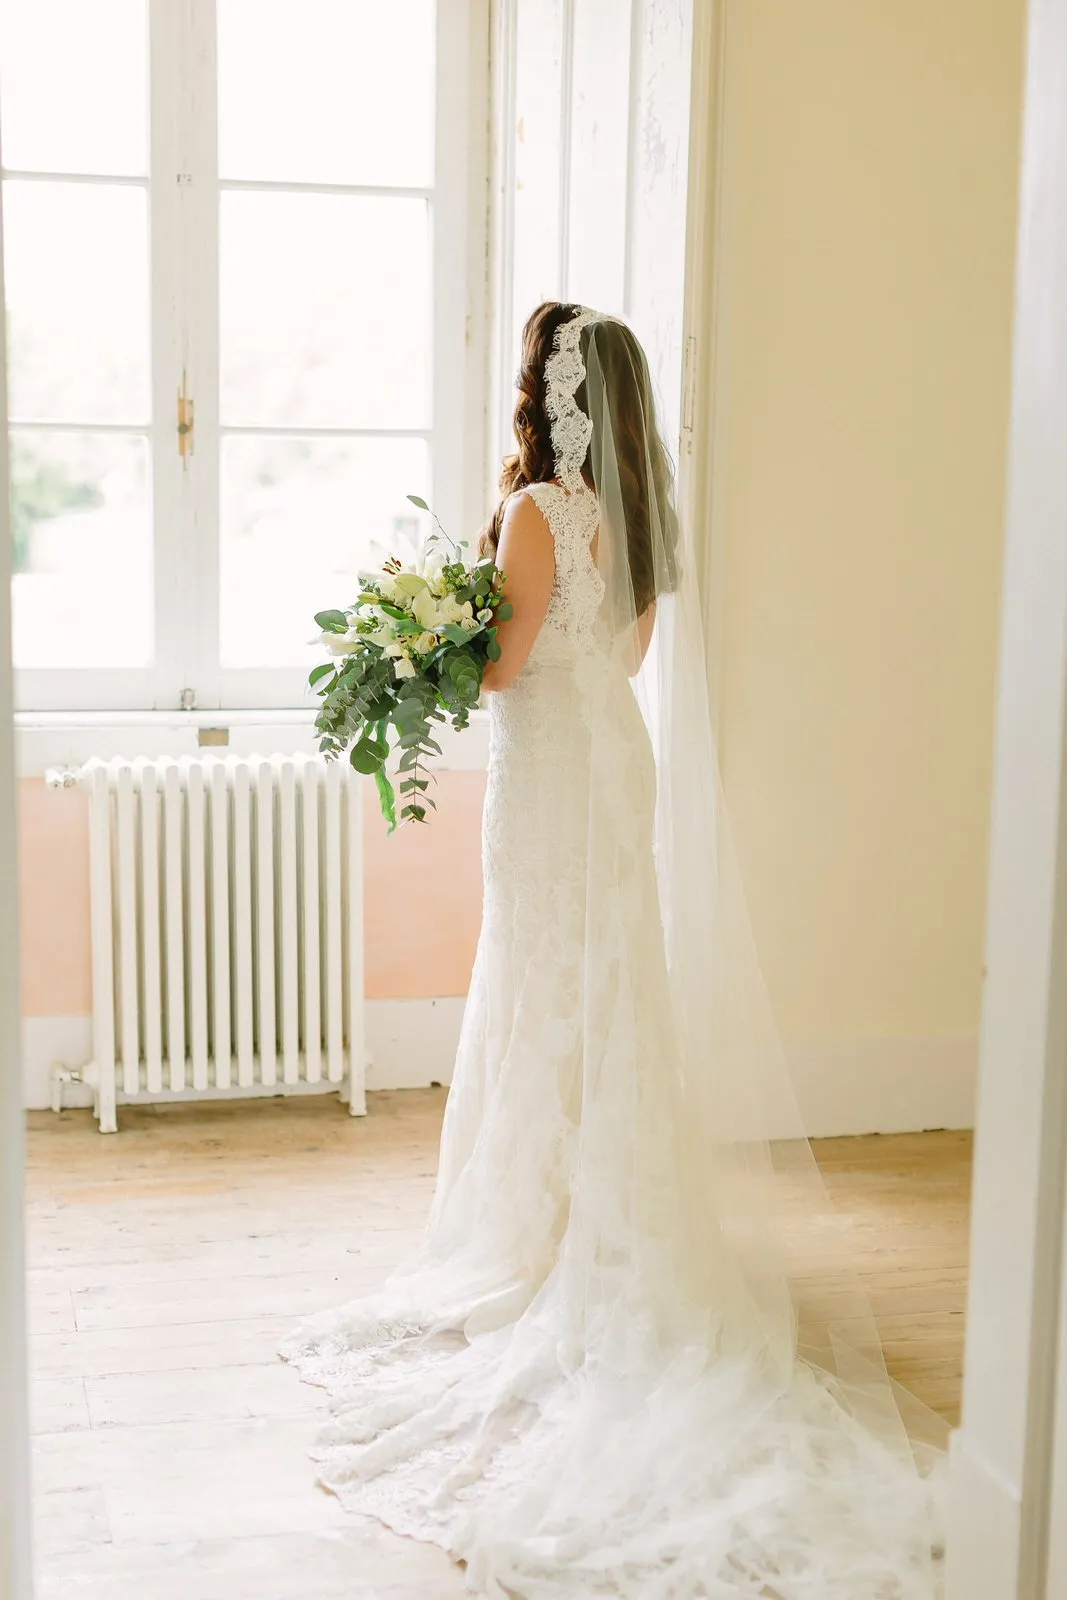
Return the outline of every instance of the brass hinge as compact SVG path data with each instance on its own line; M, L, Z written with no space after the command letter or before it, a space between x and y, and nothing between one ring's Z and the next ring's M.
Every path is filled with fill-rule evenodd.
M193 454L194 444L194 402L187 392L184 374L182 388L178 393L177 420L178 448L180 456L184 462Z

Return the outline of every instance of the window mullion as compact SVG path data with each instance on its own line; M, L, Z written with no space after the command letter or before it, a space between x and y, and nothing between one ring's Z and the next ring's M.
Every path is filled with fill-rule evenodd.
M182 89L184 77L182 14L184 0L161 0L150 8L150 104L151 126L150 226L152 312L153 508L155 572L155 664L152 687L153 704L163 709L176 708L189 668L186 628L192 605L191 577L186 564L186 510L182 468L177 446L177 401L182 379L184 294L181 254Z
M462 10L462 26L455 19L452 6L438 0L437 27L434 234L433 506L445 527L457 538L470 537L483 518L487 452L486 421L488 357L486 339L489 126L488 103L490 22L488 0L471 0Z
M184 282L184 372L195 415L194 449L185 464L186 564L195 584L196 603L187 620L191 643L189 686L194 689L199 707L217 707L222 703L219 657L219 443L217 97L216 0L184 0L186 68L183 108L185 180L182 185L181 247Z

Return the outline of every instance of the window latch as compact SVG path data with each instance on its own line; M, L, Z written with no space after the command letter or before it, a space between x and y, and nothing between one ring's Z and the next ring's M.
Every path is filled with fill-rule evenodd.
M184 463L193 453L194 443L194 402L186 391L185 379L183 374L183 385L178 395L177 418L178 452Z

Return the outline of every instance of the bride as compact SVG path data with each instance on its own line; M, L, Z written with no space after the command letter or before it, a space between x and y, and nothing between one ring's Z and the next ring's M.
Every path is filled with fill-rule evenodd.
M515 422L518 451L504 466L503 499L484 536L505 574L514 617L500 628L501 659L489 669L491 745L483 831L485 915L445 1121L433 1208L420 1252L373 1296L317 1318L291 1338L284 1354L333 1395L333 1419L320 1444L321 1479L346 1505L451 1552L479 1594L655 1600L930 1600L937 1592L937 1456L886 1373L871 1314L848 1266L848 1242L824 1192L797 1116L750 934L716 769L693 571L674 507L670 463L656 423L647 359L625 323L577 306L546 302L526 323Z

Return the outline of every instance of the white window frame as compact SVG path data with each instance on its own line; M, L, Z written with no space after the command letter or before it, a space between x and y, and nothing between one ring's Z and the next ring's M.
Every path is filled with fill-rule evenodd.
M220 187L315 192L422 195L430 202L433 247L432 426L415 432L431 441L431 501L445 526L469 535L481 522L486 475L486 403L488 348L484 312L487 278L490 0L438 0L436 36L436 150L433 189L274 183L222 183L217 178L215 110L216 57L215 0L150 0L150 168L148 180L77 176L72 181L147 185L149 195L152 397L151 435L155 627L154 663L150 669L20 669L16 675L17 705L38 712L174 710L183 705L204 709L274 709L311 706L302 668L223 669L219 663L219 519L218 196ZM195 406L194 450L183 462L178 450L177 403L183 388ZM279 431L358 437L361 429ZM5 173L5 177L62 180L63 174ZM361 430L398 436L406 430Z

